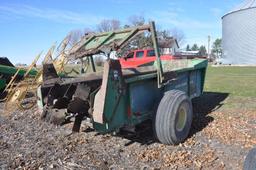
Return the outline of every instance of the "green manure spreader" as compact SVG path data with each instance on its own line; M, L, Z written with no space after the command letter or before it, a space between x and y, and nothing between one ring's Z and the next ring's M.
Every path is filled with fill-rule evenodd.
M152 120L155 137L162 143L167 144L178 144L186 139L190 131L193 115L191 99L200 96L203 90L207 60L200 59L186 60L173 60L161 61L159 52L158 43L154 22L149 23L151 24L105 33L88 35L89 37L85 38L72 50L69 56L76 59L81 58L90 58L92 69L94 72L82 74L75 77L59 77L56 72L52 64L45 64L43 67L43 83L38 89L38 106L42 113L41 118L52 123L61 124L75 116L73 131L78 132L82 121L89 121L94 129L101 133L106 133L117 132L122 128L135 126L147 120ZM156 54L157 60L149 65L134 68L122 69L119 60L109 59L104 63L104 68L97 72L92 55L103 53L109 56L110 51L117 51L121 49L131 40L137 35L146 31L151 34L151 38Z

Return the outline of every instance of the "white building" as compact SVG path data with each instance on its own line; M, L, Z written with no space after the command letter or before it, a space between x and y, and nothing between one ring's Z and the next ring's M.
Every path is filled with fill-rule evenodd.
M179 47L179 45L176 39L174 38L169 38L171 39L159 41L158 44L159 42L160 53L163 54L169 54L173 55L178 51Z

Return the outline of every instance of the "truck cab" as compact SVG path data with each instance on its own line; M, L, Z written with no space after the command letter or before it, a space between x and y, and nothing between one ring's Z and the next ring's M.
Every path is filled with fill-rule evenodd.
M155 53L154 49L147 49L143 50L137 50L131 51L125 56L119 59L121 64L122 68L135 68L153 62L157 59ZM161 55L161 60L171 60L175 58L171 55Z

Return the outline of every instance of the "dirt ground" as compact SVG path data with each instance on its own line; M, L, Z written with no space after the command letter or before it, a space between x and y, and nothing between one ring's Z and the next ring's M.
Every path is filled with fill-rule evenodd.
M0 116L0 169L242 169L244 159L247 153L256 143L256 98L231 98L228 94L220 93L205 93L202 97L198 98L193 101L194 111L194 119L189 138L183 143L177 146L169 146L161 144L154 140L150 122L147 122L137 127L137 134L130 134L123 132L116 135L102 135L83 125L83 132L70 135L72 124L68 124L59 127L43 122L39 119L39 115L35 108L24 112L14 112L7 116Z

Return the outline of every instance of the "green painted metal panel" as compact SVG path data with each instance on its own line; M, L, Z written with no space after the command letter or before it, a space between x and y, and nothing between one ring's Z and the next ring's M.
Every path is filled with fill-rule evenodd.
M108 81L104 105L103 124L98 123L94 122L94 128L98 131L102 133L105 133L113 131L120 128L121 127L125 124L128 119L127 111L129 106L128 101L128 92L124 89L123 78L121 75L121 65L119 69L111 69L109 70ZM114 61L117 62L119 61Z
M158 88L157 83L157 72L155 73L148 74L136 76L124 80L122 80L124 78L114 75L118 72L115 70L110 70L109 72L107 88L103 117L104 123L102 124L94 122L94 127L98 132L105 133L115 131L124 126L125 125L136 125L148 119L152 118L154 107L157 107L157 105L163 96L164 92L175 89L181 90L185 92L192 98L199 96L202 92L203 83L204 79L204 72L206 68L207 64L207 60L192 60L187 64L191 67L176 69L177 74L177 78L171 82L167 84L165 84L162 88ZM120 85L122 81L126 82L124 85ZM165 65L163 61L163 68Z
M12 67L1 65L0 66L0 73L4 74L13 75L17 72L18 69L16 67ZM19 75L21 76L25 74L26 70L25 69L21 69L18 74ZM33 69L30 71L30 75L36 75L37 73L37 71Z
M106 44L111 44L109 43L113 42L117 43L121 41L125 38L126 38L129 33L120 33L108 32L110 33L103 34L105 35L97 36L87 44L83 47L86 50L94 49L99 48L99 46Z
M0 90L3 90L6 85L8 82L7 83L8 79L9 76L9 81L13 75L17 72L18 68L9 66L1 65L0 66L0 74L5 75L7 75L7 79L6 81L6 79L0 79ZM23 76L26 72L26 70L25 69L21 69L18 74L18 76ZM35 76L37 74L37 70L32 69L29 73L31 75Z
M166 72L173 71L177 73L185 72L188 71L192 71L196 69L206 69L208 64L208 61L204 59L195 59L191 60L187 60L187 61L186 65L181 66L173 65L173 67L169 65L169 66L166 65L174 63L175 65L174 61L170 60L171 61L162 61L162 62L164 73ZM129 78L125 80L126 83L130 83L138 81L142 81L148 79L156 78L157 77L157 73L150 73L152 74L148 74L136 76ZM155 67L155 68L157 67L157 63L155 62L153 63L152 63ZM177 61L176 65L179 62L184 62L181 60L177 60ZM203 77L205 76L203 75L202 75Z
M153 73L151 74L147 74L143 75L135 76L131 78L126 79L125 81L126 83L130 83L134 82L141 81L148 79L156 78L157 77L157 73Z
M0 79L0 91L4 89L6 85L6 80L4 79Z
M92 34L89 35L85 37L72 48L68 57L68 58L72 58L75 59L87 57L100 53L106 49L117 50L123 47L126 43L127 42L140 33L151 30L149 25L142 25L144 26L139 26L131 28L123 29L119 30L115 30L111 32L96 33Z

